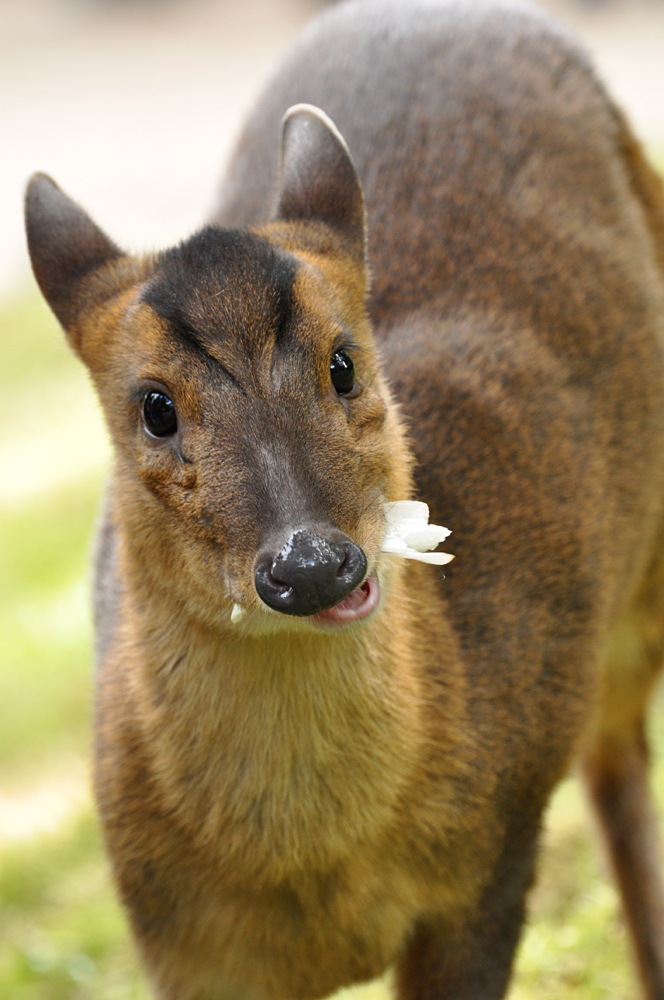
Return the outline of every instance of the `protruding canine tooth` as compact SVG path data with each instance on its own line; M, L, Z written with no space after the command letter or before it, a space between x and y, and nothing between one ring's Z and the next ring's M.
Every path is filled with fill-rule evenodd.
M239 622L243 618L246 613L246 608L238 603L234 603L231 614L231 622L234 624Z

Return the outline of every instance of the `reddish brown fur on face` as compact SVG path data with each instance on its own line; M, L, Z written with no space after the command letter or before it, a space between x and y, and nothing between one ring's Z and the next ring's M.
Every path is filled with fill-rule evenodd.
M664 997L664 901L646 779L642 719L664 653L664 198L628 129L570 39L522 6L368 0L332 8L306 33L257 106L229 169L215 223L166 253L137 261L124 255L45 177L34 181L28 199L28 238L39 282L96 383L117 454L99 549L96 606L99 666L95 779L97 800L116 880L160 1000L306 1000L396 968L401 1000L499 1000L506 992L533 874L541 813L556 783L579 754L609 842L648 1000ZM345 628L328 628L262 606L253 577L258 559L286 550L300 531L361 546L381 588L381 605L372 617ZM412 496L429 503L433 521L453 528L455 560L448 571L380 556L384 502ZM145 401L154 396L177 415L177 429L152 434ZM337 392L329 366L339 350L355 361L353 390ZM279 121L290 104L317 104L334 119L351 150L316 109L294 109L287 118L277 159ZM362 207L367 212L368 270Z

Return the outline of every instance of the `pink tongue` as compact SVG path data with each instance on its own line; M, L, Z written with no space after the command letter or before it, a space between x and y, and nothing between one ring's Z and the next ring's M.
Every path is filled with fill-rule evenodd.
M380 596L380 591L377 579L372 573L361 585L338 604L311 617L313 622L328 625L341 625L364 619L377 607Z
M365 603L367 595L362 585L350 594L334 608L328 610L337 610L335 611L349 610L354 611L359 608Z

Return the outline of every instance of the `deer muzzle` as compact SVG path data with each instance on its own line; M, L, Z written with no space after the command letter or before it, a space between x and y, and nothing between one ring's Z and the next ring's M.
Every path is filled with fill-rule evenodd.
M315 615L338 604L360 585L367 573L367 560L362 549L345 536L332 540L307 529L294 531L278 553L262 552L258 559L255 571L255 584L258 595L268 606L281 613L299 616Z

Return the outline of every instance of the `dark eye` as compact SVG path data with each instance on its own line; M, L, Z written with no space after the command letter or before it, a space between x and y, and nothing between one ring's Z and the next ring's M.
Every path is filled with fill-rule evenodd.
M164 437L174 434L177 429L177 416L175 407L171 399L163 393L152 391L145 396L143 403L143 421L146 428L151 434L157 437Z
M355 380L355 373L354 362L346 350L340 349L333 354L331 359L330 366L331 381L337 393L343 395L350 393L354 386Z

